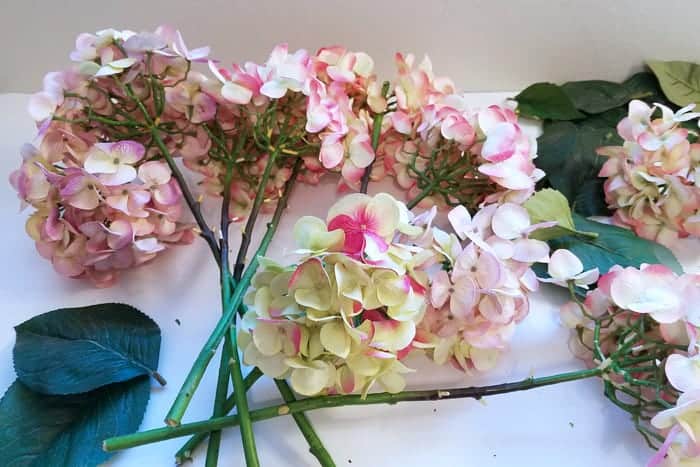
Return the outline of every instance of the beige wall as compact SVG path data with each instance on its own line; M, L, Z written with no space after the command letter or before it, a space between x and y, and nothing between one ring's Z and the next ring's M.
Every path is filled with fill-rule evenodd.
M262 61L276 42L289 41L292 47L315 49L320 46L337 43L370 53L375 59L382 75L391 72L393 51L399 50L430 54L438 73L449 75L465 90L502 90L515 89L537 80L560 81L591 78L621 79L648 58L700 60L700 3L688 0L595 0L583 1L425 0L383 1L379 0L271 1L213 0L209 1L181 0L159 1L137 0L0 0L0 92L35 90L45 72L63 66L77 32L92 31L110 26L140 30L166 22L180 27L191 46L209 44L224 62L248 59Z

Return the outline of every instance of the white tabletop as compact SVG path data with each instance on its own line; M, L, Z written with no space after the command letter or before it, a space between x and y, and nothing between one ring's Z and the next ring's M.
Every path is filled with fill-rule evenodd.
M338 466L463 466L467 467L560 466L578 467L601 466L629 467L642 465L652 455L625 414L604 399L600 381L588 380L495 397L483 401L461 400L404 403L394 406L351 407L321 410L308 414ZM196 355L220 315L217 271L204 242L198 240L192 245L171 250L152 263L123 275L117 286L102 290L93 288L88 282L64 278L56 274L49 263L38 255L24 228L25 212L19 215L16 195L5 179L20 164L19 146L34 137L33 123L25 112L27 95L0 94L0 204L3 220L0 232L0 303L0 392L15 379L10 356L14 342L13 326L37 314L64 306L80 306L110 301L127 302L151 316L163 330L159 371L169 382L163 389L155 384L141 429L162 427L164 417ZM408 376L408 388L452 387L495 383L583 368L567 349L568 331L559 324L557 309L566 299L565 291L547 287L533 295L530 314L517 330L511 349L496 370L479 377L462 374L451 368L435 366L422 357L410 356L408 365L419 370ZM291 417L281 417L254 425L262 464L268 466L314 466L314 460ZM323 216L335 197L335 181L331 176L317 188L297 187L269 254L283 260L285 250L292 247L290 231L297 217L305 214ZM116 455L110 463L115 467L138 466L158 467L174 465L173 454L187 438L182 438L128 450ZM203 420L211 415L218 358L214 359L183 421ZM243 466L238 429L228 429L223 436L221 466ZM273 383L264 377L250 392L253 408L280 402ZM680 258L686 265L698 265L698 243L685 243ZM475 106L500 101L507 94L469 94ZM195 454L194 466L204 465L204 448ZM392 185L370 186L371 193Z

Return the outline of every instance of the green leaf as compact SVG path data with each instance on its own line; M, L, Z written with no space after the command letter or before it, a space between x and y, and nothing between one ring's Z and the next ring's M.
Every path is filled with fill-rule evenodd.
M613 134L616 140L616 144L621 144L622 140L617 134L617 125L628 113L627 105L625 105L602 112L598 114L592 115L583 120L579 120L575 123L581 128L598 129L603 129Z
M629 101L628 92L627 88L621 84L607 81L597 80L588 80L586 81L569 82L562 85L562 89L571 100L576 108L590 114L597 114L623 105Z
M582 113L577 110L574 104L567 94L563 91L561 87L551 83L537 83L530 86L524 90L514 98L518 103L518 111L521 116L537 119L566 120L576 119L586 117Z
M151 375L162 381L156 370L159 356L160 340L160 330L154 321L133 307L122 304L109 303L85 307L60 309L39 315L15 327L17 338L14 350L14 365L19 380L35 391L47 394L73 394L90 391L101 386L116 382L125 381L141 375Z
M642 263L657 264L664 264L678 273L682 273L682 267L670 250L660 244L638 237L630 230L615 226L592 221L574 213L573 218L577 230L596 233L599 235L594 239L571 235L550 240L548 243L553 250L562 248L568 249L580 258L586 270L597 267L603 275L614 265L639 267Z
M572 205L572 209L585 217L596 216L610 216L611 212L605 200L604 185L606 179L602 178L588 179L579 187L574 201Z
M82 467L94 466L104 462L111 456L102 450L102 440L136 431L141 423L150 393L149 377L140 377L126 382L112 384L85 394L66 396L43 395L32 391L19 381L13 383L0 401L0 464L4 467L48 467L59 466Z
M573 220L567 199L559 191L551 189L544 189L537 192L524 203L524 206L527 210L532 223L539 223L553 221L557 222L559 226L571 230L575 229Z
M615 144L619 141L617 135L613 129L596 129L577 126L570 122L555 122L544 126L543 133L538 139L538 156L535 160L536 165L544 171L551 186L564 194L571 204L573 204L580 188L587 180L597 178L600 168L606 159L596 154L596 149L602 146Z
M628 92L629 100L636 99L644 100L647 102L658 102L665 99L658 80L653 73L645 71L634 74L622 83Z
M680 61L647 61L648 65L656 76L664 93L669 100L675 104L682 107L692 103L700 103L700 65L695 63Z
M533 224L556 221L557 225L552 227L539 229L531 233L529 237L545 241L568 235L577 235L595 238L597 235L592 233L579 231L576 229L569 204L566 198L558 191L551 189L544 189L537 192L525 202L524 206L527 210Z

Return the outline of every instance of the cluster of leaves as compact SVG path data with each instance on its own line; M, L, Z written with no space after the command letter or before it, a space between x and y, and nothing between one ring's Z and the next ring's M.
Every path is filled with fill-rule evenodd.
M652 241L638 237L631 230L590 220L577 213L572 213L567 200L561 192L551 189L542 189L524 203L533 223L556 221L556 226L532 232L531 237L547 241L552 249L568 249L581 260L585 270L596 268L602 273L607 272L614 265L639 267L642 263L655 264L664 264L677 273L682 273L682 267L671 251L666 247ZM532 268L541 278L547 275L545 266L541 264Z
M655 243L640 239L627 230L585 219L590 216L607 216L611 214L605 202L603 187L604 180L597 175L605 160L595 152L598 147L623 144L616 130L617 123L627 115L629 102L635 98L651 104L661 103L675 109L693 103L700 103L700 66L686 62L666 62L652 61L647 64L651 71L639 72L621 83L598 80L570 82L560 85L549 83L538 83L531 85L515 97L520 115L542 121L542 134L538 139L538 158L534 161L546 174L539 188L551 187L563 194L574 213L570 216L573 230L598 233L596 237L561 231L555 232L550 231L548 240L552 248L567 248L579 256L587 267L598 267L603 274L614 264L637 266L642 262L663 263L674 269L681 268L669 250Z
M560 86L552 83L538 83L531 85L515 97L521 116L542 120L543 132L538 139L538 158L534 161L547 175L541 184L557 189L565 195L574 211L584 216L609 215L603 192L603 179L597 177L604 160L596 152L597 147L622 144L615 126L626 116L629 100L638 99L650 104L661 103L675 109L693 103L700 103L700 66L686 62L666 62L652 61L647 64L651 70L638 73L621 83L597 80L569 82Z
M17 337L13 355L17 379L9 388L0 401L0 465L16 467L33 466L93 466L104 462L110 455L102 450L101 439L133 432L139 427L150 395L150 376L165 384L156 371L160 347L160 329L150 318L129 305L110 303L78 308L59 309L39 315L15 327Z

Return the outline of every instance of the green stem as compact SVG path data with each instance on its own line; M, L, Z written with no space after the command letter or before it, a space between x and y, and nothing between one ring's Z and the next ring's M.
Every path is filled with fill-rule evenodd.
M234 278L239 281L244 268L245 258L252 239L252 235L256 220L264 201L265 192L272 169L276 162L278 156L279 150L275 150L269 157L260 180L253 204L246 225L242 234L241 243L234 267Z
M291 414L303 435L309 445L309 450L317 459L322 467L335 467L335 464L331 456L316 433L308 418L305 413L301 412ZM291 404L297 401L289 385L285 380L275 379L275 383L282 397L286 404Z
M258 458L250 411L248 406L247 395L245 388L240 361L237 342L237 335L235 325L232 324L230 328L229 337L226 342L230 354L229 367L233 382L234 399L236 403L241 435L247 467L258 467L260 463Z
M472 387L407 391L394 394L388 393L369 394L364 398L360 395L345 395L313 397L286 404L271 406L249 412L253 421L265 420L284 415L330 407L384 404L395 404L399 402L418 401L432 401L448 399L471 398L475 399L513 392L528 390L540 387L599 376L605 371L595 368L536 378L532 377L520 381L480 387ZM165 427L128 435L110 438L104 441L103 448L110 452L198 433L206 432L239 425L238 415L233 415L209 420L195 422L173 427Z
M225 345L228 349L229 361L229 368L233 381L234 393L240 425L240 429L247 466L259 466L253 428L249 410L246 392L243 388L243 378L237 340L237 330L235 324L232 324L227 335L227 339ZM244 231L241 244L234 269L234 280L240 280L243 272L245 257L250 244L253 229L264 200L265 190L272 170L277 158L278 153L276 149L269 157L261 178L252 209ZM274 225L273 232L275 231L286 205L288 197L280 200L272 220L268 227L268 232L271 230L269 226ZM294 183L299 166L295 164L294 178L289 181L290 185Z
M191 456L194 451L207 437L211 433L207 432L199 432L191 437L176 453L175 456L176 464L179 465L190 459L191 461ZM244 379L244 386L247 392L263 375L262 371L255 367ZM230 395L226 400L224 404L224 413L230 413L235 407L235 399L233 395Z
M371 173L374 163L381 133L381 128L385 112L374 115L373 124L372 140L371 142L375 157L370 164L366 167L361 180L360 193L367 193L368 186ZM382 96L386 98L389 91L390 85L389 81L384 81L382 88Z
M321 441L307 417L302 413L297 413L294 418L300 430L309 443L311 452L317 457L321 465L329 467L335 465L330 456L323 446ZM206 438L206 434L198 434L190 439L176 454L176 462L180 463L187 459L195 448ZM294 396L286 381L279 381L277 387L283 386L279 390L285 401L292 400ZM286 204L286 197L278 205L273 218L273 222L278 222ZM259 375L250 384L248 381L250 375L244 380L246 392L258 378L262 374L257 367L250 373ZM224 413L230 412L235 405L235 400L233 395L226 402L224 406ZM228 347L226 351L230 354L232 348ZM298 169L295 166L295 173Z
M229 266L229 223L230 187L232 176L232 164L228 163L226 169L222 204L221 208L220 275L220 281L222 304L222 312L228 305L231 294L231 284ZM222 348L213 413L213 417L218 417L224 415L224 406L228 390L230 373L227 363L231 357L228 345ZM221 436L221 431L216 431L211 433L209 440L205 465L209 467L214 467L218 464Z
M170 426L178 426L197 388L208 365L216 351L224 336L231 328L235 334L235 329L231 326L236 310L241 304L250 282L257 271L259 257L265 254L271 242L280 220L282 211L280 208L270 222L258 248L248 267L243 274L240 281L234 291L228 306L198 355L166 417L166 423ZM284 193L278 202L285 205L299 171L301 159L298 159Z
M209 246L212 253L219 263L220 260L220 250L215 236L213 232L209 227L202 214L199 206L188 187L183 175L163 141L161 137L158 129L154 127L151 132L154 141L165 158L168 165L172 173L175 178L189 208L199 227L202 236Z
M431 194L435 187L435 183L431 183L425 187L418 195L408 202L407 201L406 205L409 210L412 209L425 198Z

